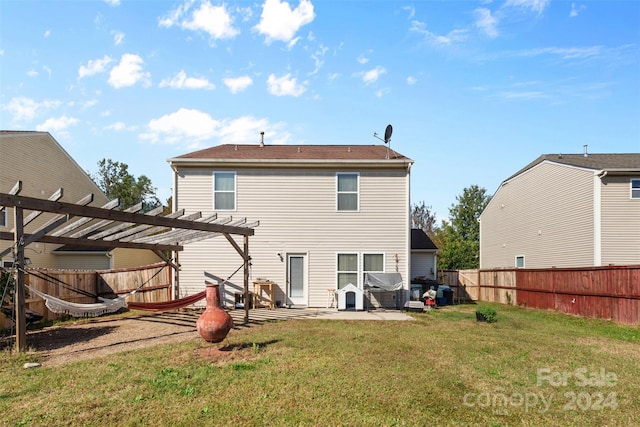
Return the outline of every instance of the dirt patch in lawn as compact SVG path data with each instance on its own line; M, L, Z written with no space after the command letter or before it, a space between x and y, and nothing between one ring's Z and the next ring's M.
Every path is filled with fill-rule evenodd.
M34 352L40 356L43 366L56 366L71 361L85 360L125 351L163 344L174 343L190 340L201 340L196 328L196 321L201 312L195 311L174 312L127 317L114 317L94 319L45 328L27 332L27 347L30 352Z

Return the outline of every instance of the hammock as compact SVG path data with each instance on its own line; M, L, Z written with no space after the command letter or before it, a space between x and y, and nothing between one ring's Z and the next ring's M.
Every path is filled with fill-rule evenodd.
M110 299L99 297L100 302L91 304L75 303L69 302L52 296L39 291L29 286L25 286L32 292L45 300L46 307L52 312L60 314L66 314L75 317L97 317L109 313L113 313L127 306L125 299L121 297L114 299Z
M189 306L205 298L206 291L203 291L180 299L163 302L150 302L146 303L142 302L131 302L127 303L127 307L130 309L162 312L163 311L170 311Z

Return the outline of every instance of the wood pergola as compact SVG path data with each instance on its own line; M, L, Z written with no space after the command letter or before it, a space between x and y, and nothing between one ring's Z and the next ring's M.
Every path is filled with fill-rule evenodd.
M0 258L13 251L17 267L15 296L16 318L16 347L18 351L26 351L25 284L25 249L29 244L37 242L67 245L96 247L108 249L120 248L143 249L151 250L178 272L180 267L165 255L164 251L180 252L186 244L223 235L244 260L244 286L245 302L249 299L249 236L254 235L254 228L258 226L259 222L247 223L245 219L234 221L230 218L219 218L215 215L203 216L201 212L186 215L184 209L161 217L162 208L140 214L142 204L125 210L117 210L118 200L113 200L101 207L88 206L93 200L93 194L88 195L75 203L61 202L63 188L59 190L46 200L18 195L23 185L19 182L7 193L0 193L0 210L6 207L14 207L14 229L9 232L0 232L0 240L13 241L14 245L0 253ZM26 234L25 227L35 219L48 213L49 219L32 232ZM234 240L233 235L243 236L243 247ZM249 321L249 304L245 304L245 323Z

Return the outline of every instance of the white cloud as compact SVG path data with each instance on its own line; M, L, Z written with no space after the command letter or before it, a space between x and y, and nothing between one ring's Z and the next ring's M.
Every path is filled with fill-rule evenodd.
M311 59L315 60L314 61L315 67L313 71L308 74L314 75L318 73L320 69L324 64L324 60L323 59L328 49L327 47L321 45L319 50L317 50L311 55Z
M105 71L108 64L112 62L112 58L106 54L103 58L94 60L89 60L86 66L81 65L78 71L78 77L81 78L94 75Z
M51 30L46 30L44 33L44 38L48 38L50 36L51 32Z
M12 116L12 120L15 122L27 122L33 120L42 110L46 110L56 108L61 105L60 101L45 100L41 102L37 102L32 99L24 97L14 97L7 103L2 105L2 109L8 111Z
M27 71L27 76L33 78L38 76L38 72L36 70L32 69Z
M504 3L503 8L512 7L517 8L528 9L539 14L540 14L545 10L549 3L549 0L508 0Z
M207 0L201 3L199 7L195 9L189 14L193 1L187 1L170 12L164 17L160 19L159 24L162 27L171 27L175 25L179 26L184 29L195 31L202 31L208 34L214 39L225 39L232 38L239 34L239 30L233 26L233 20L224 3L219 6L214 6Z
M200 78L188 77L183 69L173 77L169 79L165 79L160 82L159 87L169 87L175 89L204 89L211 90L215 89L215 85L211 83L205 78Z
M111 35L113 36L114 40L114 45L120 45L123 41L125 37L125 33L118 31L113 30L112 32L111 30Z
M469 31L466 29L455 29L444 35L438 35L427 30L425 23L418 21L412 21L411 26L409 30L422 35L427 42L437 47L448 46L459 43L467 40Z
M50 118L41 124L36 126L36 130L39 131L48 132L52 134L55 134L60 137L64 137L68 136L67 129L72 126L78 123L78 119L72 117L62 116L57 118Z
M239 77L231 78L227 78L223 79L223 82L229 89L233 94L243 91L253 84L253 80L248 76L241 76Z
M140 82L146 86L150 85L150 73L142 71L144 62L140 56L133 54L124 54L121 58L120 63L112 68L108 81L111 86L115 88L119 88L132 86Z
M406 6L401 9L408 11L409 15L408 14L408 19L412 19L415 15L415 7L413 6Z
M572 2L571 5L571 10L569 16L570 17L576 17L580 13L586 9L586 6L584 5L576 5L576 3Z
M407 84L412 85L418 82L416 78L412 76L408 76L406 79Z
M296 8L292 10L290 5L287 1L273 0L265 0L261 16L260 22L254 27L258 32L266 37L266 42L270 43L275 40L277 41L290 42L294 37L297 31L303 26L310 23L314 20L315 16L313 4L308 0L301 0Z
M504 92L499 95L502 97L508 99L522 99L526 100L533 99L538 99L549 98L544 92L536 91L525 91L521 92L513 91L507 91L509 92Z
M219 122L206 113L193 109L188 109L182 108L175 112L150 121L148 124L146 132L140 135L140 138L154 143L158 142L175 143L184 141L194 144L215 137L219 126Z
M135 126L128 126L123 122L119 121L105 127L103 128L106 130L110 130L118 132L123 131L131 131L135 130Z
M602 53L602 46L592 46L590 47L577 47L563 48L553 47L525 50L520 52L516 55L521 56L530 57L544 55L555 55L560 57L563 59L581 59L590 58L598 56Z
M271 144L284 144L291 138L290 134L283 130L284 125L280 123L272 124L266 119L258 119L251 116L244 116L234 119L216 120L208 114L199 110L182 108L175 112L150 121L146 132L140 135L141 139L155 143L159 142L170 143L185 143L191 148L196 148L206 141L218 138L220 143L259 143L261 130L265 132L265 137Z
M498 29L497 31L498 19L494 16L493 16L490 10L486 8L477 8L474 12L476 17L476 21L475 26L481 30L484 34L491 38L496 38L499 34Z
M306 87L302 84L298 84L296 78L292 78L290 73L278 78L274 74L270 74L267 81L268 88L268 92L273 95L280 96L285 96L287 95L296 97L302 95L306 91Z
M4 49L0 49L0 56L3 56L4 54Z
M378 66L368 71L358 73L354 74L361 77L363 82L368 85L374 83L379 79L381 75L386 74L387 70L384 67Z
M43 70L47 72L49 79L51 79L51 69L47 66L43 66Z
M369 62L369 58L368 58L363 55L361 55L356 59L358 63L363 65Z
M119 0L103 0L110 6L115 7L120 5L121 1Z

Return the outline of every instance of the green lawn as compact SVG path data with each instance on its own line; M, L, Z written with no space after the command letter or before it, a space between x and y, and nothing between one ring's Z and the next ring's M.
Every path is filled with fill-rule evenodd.
M205 426L214 425L265 426L393 426L456 425L500 426L525 425L558 426L628 426L638 422L640 401L640 329L509 306L492 305L497 311L497 323L476 323L474 305L461 305L414 315L416 322L308 320L292 320L267 323L231 331L228 338L229 351L221 357L206 358L219 354L201 340L122 353L102 359L25 370L21 365L37 356L0 353L0 425L15 426Z

